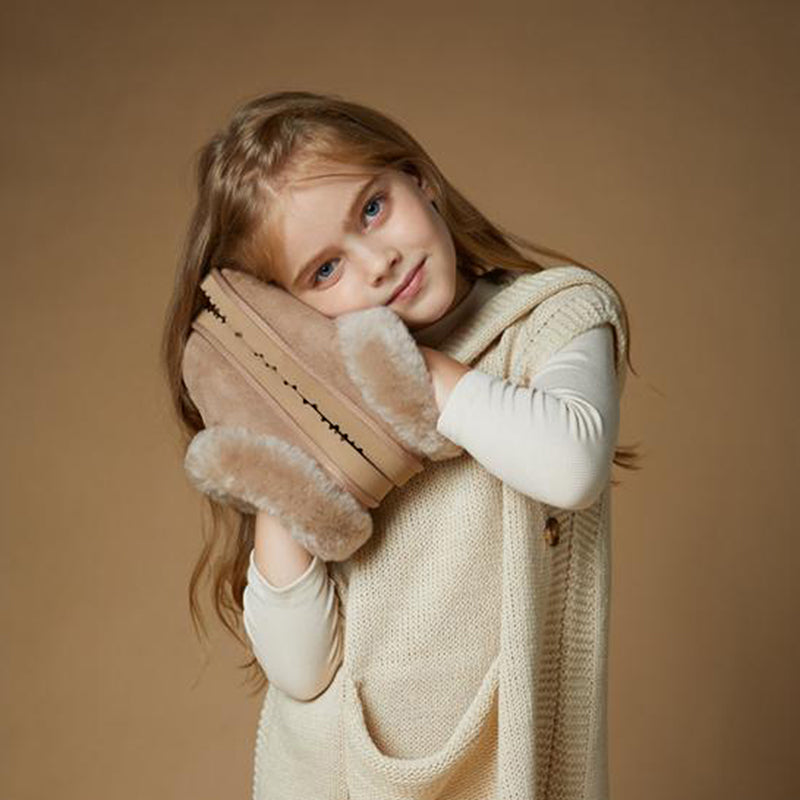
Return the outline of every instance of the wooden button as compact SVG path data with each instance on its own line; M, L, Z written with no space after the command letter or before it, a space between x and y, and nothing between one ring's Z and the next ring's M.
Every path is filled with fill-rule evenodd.
M546 543L551 546L555 546L558 542L560 537L560 526L558 521L555 517L551 516L547 518L543 532L543 537Z

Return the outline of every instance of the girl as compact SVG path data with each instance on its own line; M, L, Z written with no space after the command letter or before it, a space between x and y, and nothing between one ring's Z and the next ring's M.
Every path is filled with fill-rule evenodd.
M378 798L591 798L607 796L606 694L611 464L637 469L634 449L616 447L620 396L630 361L626 308L611 284L583 264L503 231L489 221L446 180L420 145L392 119L362 105L311 92L281 92L248 101L199 154L198 194L164 335L163 355L174 403L188 441L203 425L181 379L181 355L194 317L203 304L199 285L212 267L235 267L276 285L327 316L388 304L406 325L425 357L440 414L436 430L466 450L461 458L431 463L373 510L373 536L345 562L324 562L293 539L280 519L263 512L251 515L209 502L216 524L191 577L189 596L194 621L202 619L196 600L197 583L216 547L214 595L217 614L254 656L249 662L267 688L256 737L253 790L255 800ZM520 254L518 246L563 262L553 268ZM234 523L231 536L221 524L227 512ZM247 639L237 631L240 613Z

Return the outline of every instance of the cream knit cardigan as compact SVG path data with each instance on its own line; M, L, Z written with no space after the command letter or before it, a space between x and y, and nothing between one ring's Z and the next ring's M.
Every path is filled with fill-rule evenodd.
M254 757L253 800L527 800L608 797L606 725L607 651L610 574L610 483L592 506L577 511L552 507L510 488L466 453L457 459L427 463L425 470L391 492L373 513L374 536L347 561L326 563L339 594L344 638L344 659L329 686L312 701L300 701L269 685L259 718ZM585 330L608 321L614 327L616 368L621 396L625 380L627 340L619 299L609 284L590 270L566 265L532 273L508 273L503 287L441 343L438 349L475 368L525 386L547 358Z

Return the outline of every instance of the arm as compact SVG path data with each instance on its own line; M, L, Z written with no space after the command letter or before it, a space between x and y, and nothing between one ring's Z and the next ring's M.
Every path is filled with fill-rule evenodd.
M255 562L262 575L277 588L282 587L290 583L307 570L313 556L288 533L278 517L261 510L256 516L255 543Z
M339 619L339 601L334 582L330 578L324 561L309 553L290 536L278 518L260 511L257 518L255 547L251 552L244 597L243 621L255 655L271 683L297 700L310 700L320 694L331 682L341 662L343 654L343 635Z
M535 375L527 387L472 369L436 351L424 352L438 400L442 397L437 430L464 448L490 472L519 491L556 507L578 509L588 507L596 500L608 480L619 427L619 396L614 363L613 334L610 325L604 324L584 332L552 356Z

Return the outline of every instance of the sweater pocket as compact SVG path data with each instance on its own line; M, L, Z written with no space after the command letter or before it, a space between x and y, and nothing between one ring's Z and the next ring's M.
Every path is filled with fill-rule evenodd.
M344 676L342 717L344 740L345 769L350 800L430 800L446 797L450 800L485 800L496 796L496 755L500 654L498 654L485 674L480 686L446 743L433 753L418 758L400 758L386 755L374 740L365 721L365 711L358 683L343 669Z

